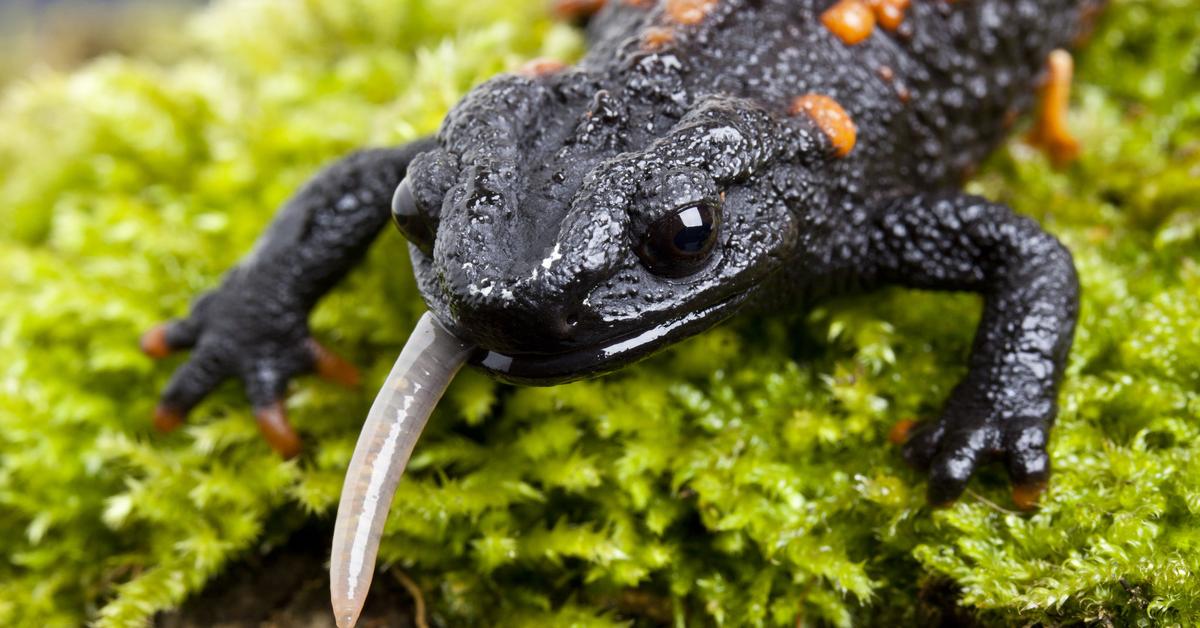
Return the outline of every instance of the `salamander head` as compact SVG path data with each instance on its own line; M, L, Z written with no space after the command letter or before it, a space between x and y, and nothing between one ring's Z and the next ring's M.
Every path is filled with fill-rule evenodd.
M782 265L799 241L798 195L809 172L802 156L829 154L828 144L807 117L769 113L743 100L713 97L679 106L677 115L664 115L644 92L605 85L580 70L538 78L504 76L478 87L449 115L439 135L440 148L417 157L396 194L393 215L410 241L418 284L431 311L448 329L482 348L472 361L505 380L551 384L609 371L711 326L727 317Z

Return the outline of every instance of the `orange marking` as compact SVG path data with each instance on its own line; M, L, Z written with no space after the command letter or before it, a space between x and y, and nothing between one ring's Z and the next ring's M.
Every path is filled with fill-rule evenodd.
M857 128L850 116L833 98L819 94L810 94L794 99L789 109L790 115L796 115L802 112L808 114L827 137L833 146L838 157L844 157L852 151L857 142Z
M673 21L685 25L694 25L699 23L717 6L717 0L667 0L666 13Z
M181 427L184 423L184 417L180 412L170 409L164 405L160 405L155 408L153 419L153 424L156 430L162 433L169 433Z
M895 445L902 445L907 442L913 430L917 424L917 421L910 419L903 419L894 424L889 432L888 437L889 442Z
M897 30L905 20L905 14L910 4L910 0L868 0L869 5L874 12L876 18L880 25L887 30L893 32Z
M1028 484L1014 486L1012 493L1012 498L1015 505L1020 509L1024 511L1031 511L1037 508L1041 497L1047 489L1047 483L1043 481Z
M293 429L288 421L282 400L255 411L255 415L260 431L270 446L285 459L292 459L300 453L302 446L300 438Z
M861 0L842 0L825 11L821 17L822 24L847 45L855 45L867 39L873 32L876 22L876 16L869 6Z
M653 0L621 0L625 5L634 7L639 8L648 8L653 5Z
M311 337L308 341L308 349L313 358L315 370L319 376L329 381L337 383L350 388L358 387L361 378L357 369L350 363L325 347Z
M1072 57L1067 51L1059 49L1052 52L1047 61L1048 71L1047 79L1039 93L1039 105L1033 128L1027 138L1030 143L1043 149L1055 166L1062 166L1076 159L1080 151L1079 142L1071 133L1068 126L1067 118L1074 65Z
M146 355L152 358L161 359L169 356L172 351L166 339L166 332L167 326L165 323L157 325L146 332L140 339L140 348Z
M590 17L601 10L605 4L605 0L554 0L552 11L560 19L572 20Z
M530 60L521 66L518 70L519 74L530 77L540 77L560 71L566 67L564 63L556 59L545 57Z
M646 48L653 49L657 49L674 42L674 32L669 29L661 27L648 27L643 35L643 42Z

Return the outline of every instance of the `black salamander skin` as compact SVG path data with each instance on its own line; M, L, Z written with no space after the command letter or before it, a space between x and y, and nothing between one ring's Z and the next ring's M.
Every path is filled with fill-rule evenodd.
M930 472L929 499L940 504L957 498L979 463L1003 459L1017 487L1043 487L1050 469L1045 447L1078 310L1078 284L1070 253L1034 222L988 200L960 193L960 184L1003 137L1014 116L1030 107L1049 52L1072 42L1097 0L913 0L899 29L876 28L864 41L848 45L821 22L830 0L613 0L589 22L590 52L575 67L498 77L476 88L448 115L437 137L402 148L358 153L325 169L288 204L252 254L166 334L171 348L196 348L167 388L164 405L184 413L226 376L241 376L256 407L282 398L288 379L314 367L305 347L307 314L317 299L348 271L386 221L396 185L395 209L407 235L421 293L441 324L481 347L474 363L506 381L547 384L605 373L713 325L749 305L768 303L804 307L816 298L888 285L979 293L986 303L966 376L947 400L942 416L915 429L905 448L906 458ZM648 238L680 210L701 207L712 213L710 251L666 272L647 255ZM824 96L852 120L857 140L846 155L844 138L795 100L806 95Z

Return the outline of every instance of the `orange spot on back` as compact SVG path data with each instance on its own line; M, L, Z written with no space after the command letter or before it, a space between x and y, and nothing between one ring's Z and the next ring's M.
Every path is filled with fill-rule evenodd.
M810 116L832 144L838 157L844 157L852 151L857 142L857 129L852 119L837 101L827 96L816 94L810 94L794 99L789 109L790 115L796 115L802 112Z
M686 25L694 25L700 23L717 4L717 0L667 0L666 13L673 21Z
M552 11L558 18L563 19L571 20L589 17L602 9L605 4L605 0L554 0Z
M855 45L867 39L873 32L876 21L876 16L869 6L861 0L842 0L825 11L821 17L822 24L847 45Z
M530 60L524 64L518 69L518 73L525 76L534 77L544 76L561 70L566 67L564 63L556 59L545 57Z
M647 48L654 49L660 48L673 42L674 40L674 33L669 29L661 27L651 27L646 29L643 35L643 42Z
M881 26L889 31L896 31L904 21L905 17L905 13L910 4L910 0L868 0L869 5L875 15L876 19Z

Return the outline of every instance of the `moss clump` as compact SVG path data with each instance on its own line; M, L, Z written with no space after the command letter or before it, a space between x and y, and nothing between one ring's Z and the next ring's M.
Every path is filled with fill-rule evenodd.
M798 618L842 625L927 622L930 597L949 596L984 621L1032 623L1194 624L1200 621L1200 211L1200 95L1194 80L1200 61L1200 29L1191 0L1118 0L1083 58L1074 124L1088 146L1081 162L1059 173L1019 141L1003 149L972 187L1040 219L1075 251L1085 290L1084 310L1051 450L1058 469L1042 510L1031 516L1011 512L1001 471L986 472L953 508L931 512L923 503L922 477L906 468L883 437L894 420L932 415L961 371L979 308L975 298L894 290L837 302L791 319L745 317L613 377L549 389L509 389L469 372L460 377L427 433L389 521L381 558L402 564L423 583L437 616L449 624L535 621L605 626L664 615L699 623L794 625ZM42 76L8 87L0 107L0 383L0 625L133 625L195 592L232 561L276 544L310 517L330 517L370 391L347 393L307 379L296 388L289 407L310 448L299 462L281 463L259 439L236 386L228 386L198 410L186 432L166 438L151 435L147 418L172 364L154 366L135 350L139 331L179 313L248 247L275 207L322 162L359 145L397 143L427 133L468 86L537 54L573 56L582 46L578 33L548 23L539 0L220 1L193 19L181 36L189 54L167 66L125 57L105 59L69 76ZM381 379L420 308L398 238L391 235L313 317L317 333Z

